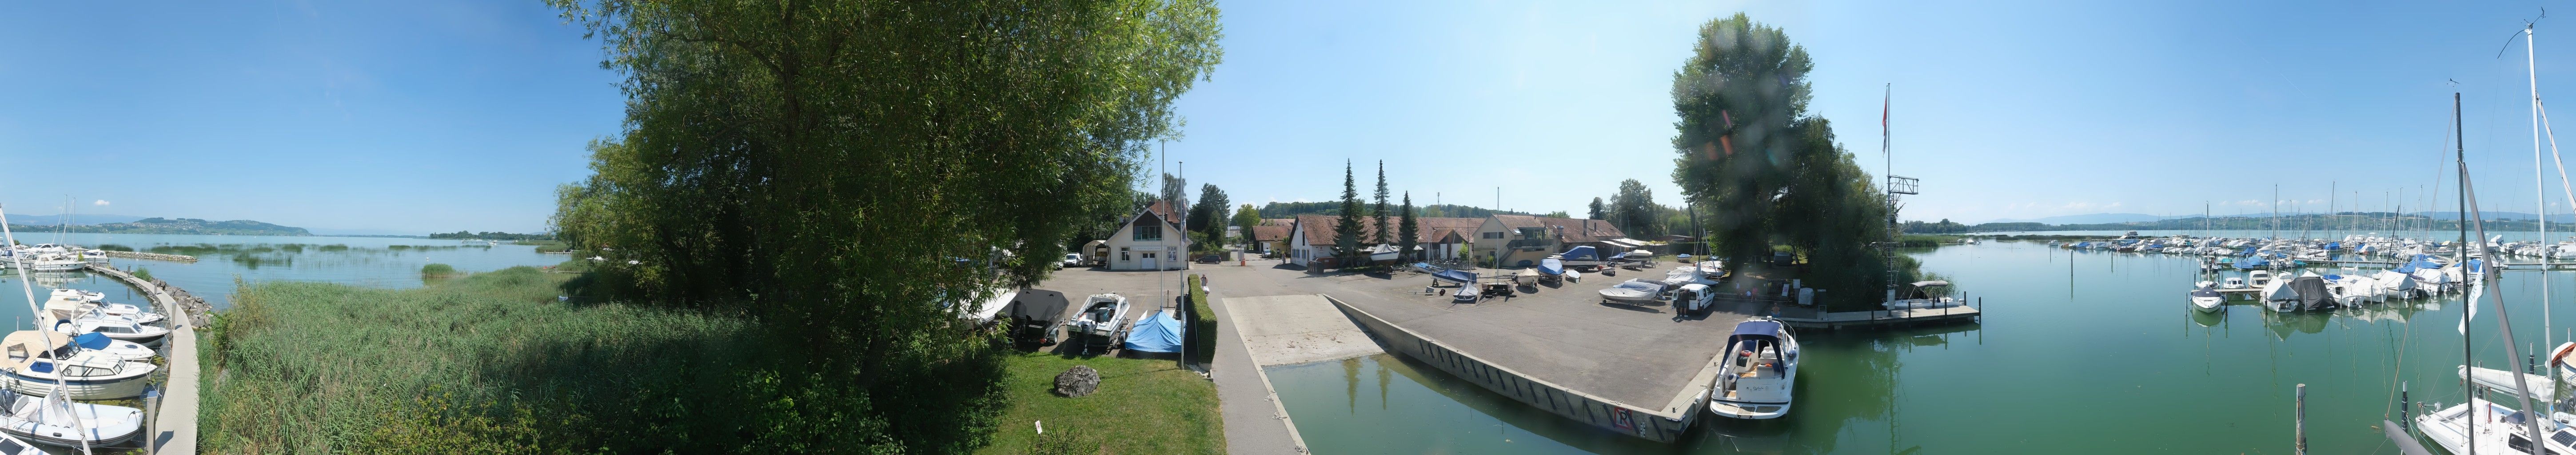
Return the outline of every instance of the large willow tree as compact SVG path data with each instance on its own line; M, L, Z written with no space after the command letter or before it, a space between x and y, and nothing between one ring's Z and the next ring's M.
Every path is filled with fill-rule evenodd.
M1843 307L1876 303L1886 283L1886 264L1872 247L1886 235L1887 211L1869 177L1837 143L1829 121L1806 112L1811 86L1806 77L1813 64L1804 48L1791 42L1783 30L1751 21L1741 13L1702 25L1693 53L1675 75L1672 95L1679 120L1673 144L1678 155L1673 178L1689 202L1707 209L1703 219L1716 255L1740 262L1769 257L1776 246L1786 246L1807 261L1804 276L1811 286L1829 290L1828 301Z
M712 404L756 408L767 426L812 428L756 437L755 442L794 451L955 453L979 445L994 426L1001 373L995 351L956 316L958 304L997 287L1035 281L1086 221L1084 207L1126 200L1147 143L1175 133L1171 102L1220 60L1218 9L1207 0L808 1L778 2L547 0L606 44L605 67L623 72L628 114L621 134L595 144L591 179L564 189L554 224L564 238L607 257L598 287L620 299L754 318L776 335L782 371L740 374L779 378L774 401ZM754 430L677 416L694 430L720 440Z

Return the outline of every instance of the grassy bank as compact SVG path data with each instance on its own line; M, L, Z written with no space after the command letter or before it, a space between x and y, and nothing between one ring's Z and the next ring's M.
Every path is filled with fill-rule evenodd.
M1051 453L1164 454L1220 454L1225 452L1221 418L1214 384L1170 359L1151 359L1065 356L1044 351L1006 355L1008 405L991 445L978 450L977 454L1002 455ZM1097 393L1074 399L1052 393L1054 376L1077 365L1087 365L1099 371L1103 380ZM1042 421L1049 438L1071 434L1070 440L1057 443L1080 450L1066 450L1062 447L1037 448L1036 422Z
M512 243L518 245L535 245L537 251L543 253L568 251L570 247L568 243L558 240L520 240Z
M311 282L268 282L240 288L212 329L202 427L206 449L219 453L385 453L754 452L865 452L867 443L829 444L831 433L885 425L821 407L864 407L865 397L849 397L782 371L806 360L783 354L753 321L670 310L556 299L571 274L548 274L520 267L447 280L420 289L390 290Z

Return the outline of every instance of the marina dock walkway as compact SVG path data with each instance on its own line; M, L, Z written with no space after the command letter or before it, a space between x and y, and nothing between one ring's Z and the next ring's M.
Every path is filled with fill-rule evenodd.
M117 279L149 296L154 310L169 315L168 322L172 333L168 336L164 354L168 361L169 376L161 388L164 392L155 410L150 411L152 433L147 436L153 454L193 455L197 448L199 393L199 367L196 348L196 336L190 315L172 313L181 310L182 305L165 290L148 281L116 269L98 264L88 264L89 271Z
M1278 454L1301 455L1310 452L1246 343L1235 310L1226 297L1224 283L1212 283L1208 297L1219 324L1215 357L1211 363L1211 375L1217 384L1228 454Z

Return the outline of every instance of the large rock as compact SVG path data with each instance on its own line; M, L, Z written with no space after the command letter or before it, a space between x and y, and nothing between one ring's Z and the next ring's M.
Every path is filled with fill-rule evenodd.
M1100 377L1097 371L1087 366L1078 365L1057 376L1055 380L1056 385L1055 392L1061 395L1069 397L1081 397L1095 392L1099 385Z

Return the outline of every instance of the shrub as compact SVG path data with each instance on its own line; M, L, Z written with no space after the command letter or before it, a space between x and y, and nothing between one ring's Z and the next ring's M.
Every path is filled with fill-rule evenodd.
M425 276L445 276L457 274L456 269L449 265L441 263L433 263L422 266L421 273Z
M147 281L153 280L153 276L147 268L137 267L130 274L142 280Z

